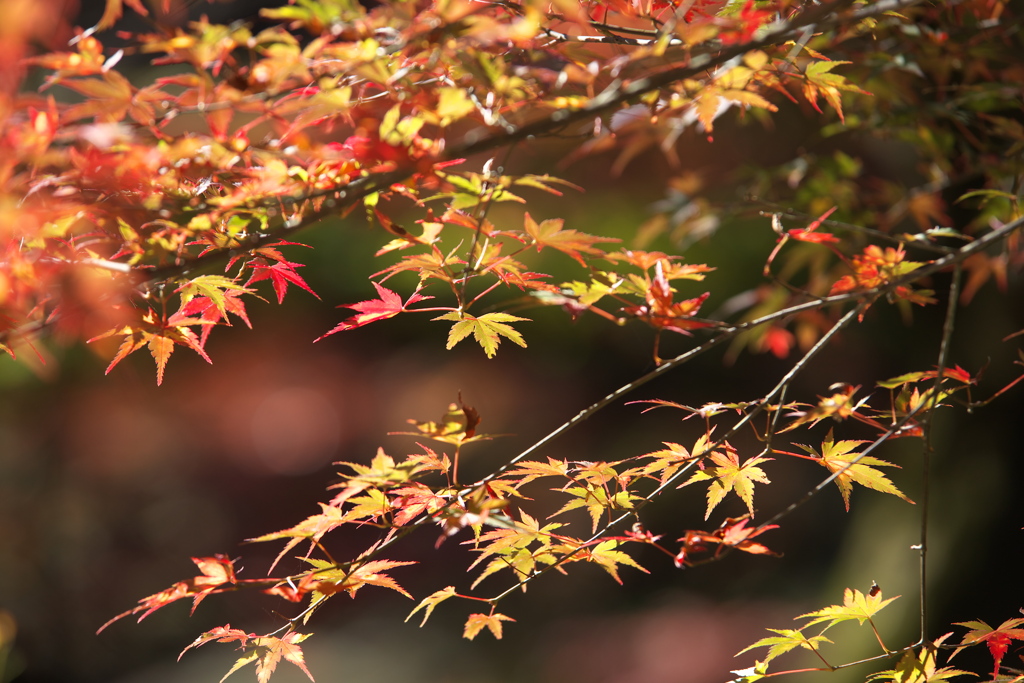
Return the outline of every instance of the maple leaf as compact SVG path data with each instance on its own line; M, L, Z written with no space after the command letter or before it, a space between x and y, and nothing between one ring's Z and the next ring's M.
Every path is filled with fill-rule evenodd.
M485 626L499 641L502 637L502 621L510 621L514 622L515 620L501 613L494 613L487 615L478 613L469 615L464 630L463 637L472 641Z
M746 525L749 520L749 514L739 518L728 518L712 533L698 530L688 530L685 535L676 540L683 544L673 561L678 568L691 565L690 556L696 553L708 551L710 545L717 545L714 556L718 557L723 548L730 547L752 554L779 555L762 544L751 539L767 531L778 528L776 524L747 528Z
M242 292L236 291L224 291L220 301L203 296L194 297L180 308L179 313L186 316L195 316L209 324L204 325L199 338L199 344L205 348L207 340L215 325L223 319L226 325L230 325L224 312L229 312L240 317L251 330L252 324L248 317L244 304L240 298Z
M558 559L546 544L532 550L525 547L512 547L497 553L496 557L490 561L473 582L470 587L474 588L489 576L504 569L508 569L513 572L523 592L527 589L526 579L534 575L538 565L553 565Z
M490 531L473 540L466 542L478 545L487 544L477 549L481 554L470 566L470 570L488 557L494 557L473 582L473 588L488 576L503 569L512 569L519 579L524 579L532 575L538 562L551 565L556 559L550 550L554 530L563 526L557 523L548 524L541 527L539 521L521 510L521 521L513 523L510 528L502 528ZM528 546L537 542L539 547L531 551Z
M472 259L477 265L478 274L494 274L504 285L513 285L523 291L527 289L538 289L543 291L558 290L553 285L540 281L544 278L550 277L545 274L527 271L525 264L509 256L500 254L505 245L499 242L492 242L479 256Z
M640 471L642 475L657 475L662 484L669 479L684 465L695 461L700 456L692 454L682 445L671 442L662 442L668 448L645 454L641 457L647 457L655 459L643 467Z
M888 380L876 382L877 386L890 389L894 389L911 383L915 383L924 380L934 380L938 375L937 370L933 371L922 371L906 373ZM958 365L952 368L945 368L943 371L943 379L948 378L958 381L965 385L977 383L977 379L971 377L971 374Z
M816 111L822 113L817 103L818 95L823 96L829 104L836 110L841 122L845 122L844 115L842 109L840 91L850 91L862 94L871 94L848 82L845 77L838 74L830 73L835 67L852 63L848 61L829 60L831 61L815 61L807 65L805 72L804 96Z
M707 493L708 503L705 519L709 518L712 511L723 499L729 491L734 491L746 505L752 517L754 511L753 504L754 482L771 483L765 473L758 465L772 460L772 458L754 457L747 460L741 465L735 450L727 444L722 445L726 452L714 451L708 455L714 464L697 472L678 488L700 481L712 480Z
M518 488L538 478L553 476L560 477L568 477L569 467L567 462L549 457L547 463L536 461L522 461L516 464L515 469L505 473L510 479L514 479Z
M798 616L797 619L812 619L803 627L825 622L829 622L822 632L841 622L856 619L860 625L867 621L871 621L873 616L900 596L884 599L880 590L871 590L866 595L855 589L845 588L843 605L832 605L819 610Z
M406 256L397 263L373 274L371 277L385 275L385 280L398 273L408 271L415 272L421 282L429 278L435 278L451 283L453 279L452 272L458 270L458 266L465 266L466 262L453 254L445 255L436 249L426 253Z
M375 282L373 284L381 298L363 301L342 306L358 312L315 340L316 342L335 333L363 326L376 321L391 318L406 310L408 306L419 301L434 298L430 296L419 295L419 289L411 295L408 300L403 303L400 296L396 293Z
M603 483L594 483L588 482L581 486L566 487L563 491L574 498L560 508L552 517L577 508L585 508L591 517L592 525L592 531L596 531L600 518L608 511L613 510L634 509L633 501L643 499L626 489L612 493Z
M722 537L720 543L724 546L734 547L742 551L753 554L764 554L779 555L762 544L751 539L765 532L779 527L774 524L748 528L746 525L750 518L745 516L739 519L728 518L714 535Z
M323 503L319 503L322 510L321 514L311 516L294 526L283 530L248 539L247 542L264 542L286 538L290 539L275 559L270 568L270 572L286 553L303 540L310 539L310 553L318 541L327 533L342 524L346 521L340 508Z
M229 312L238 315L251 330L252 324L248 317L245 306L240 297L244 294L255 294L254 290L249 289L226 277L214 275L204 275L185 282L177 291L180 295L182 303L178 316L195 316L209 324L203 326L199 341L200 345L205 348L206 342L216 323L224 320L226 324L231 325L227 320Z
M210 364L212 361L203 348L200 340L189 327L196 325L211 325L210 321L194 318L189 318L177 313L166 319L159 316L151 309L143 316L139 325L128 325L118 329L113 329L88 340L87 344L113 335L124 334L125 338L105 372L106 375L125 357L144 347L148 348L157 366L157 386L161 385L166 365L176 345L186 346L194 351Z
M936 645L940 643L945 637L933 644L923 646L918 654L911 650L906 651L894 669L881 671L871 676L868 681L888 680L892 683L935 683L963 675L976 675L971 673L950 667L936 668Z
M666 260L659 260L654 264L655 276L648 282L636 277L635 282L643 292L646 304L626 307L625 312L643 320L658 330L664 329L686 335L690 334L689 330L715 326L712 322L693 319L710 293L705 293L697 297L681 301L674 301L675 293L665 272Z
M449 503L449 498L442 495L438 495L433 489L418 482L414 482L406 486L397 488L390 491L394 498L391 507L398 510L392 522L395 527L402 526L411 522L422 514L433 514L443 509Z
M380 447L369 465L349 462L340 462L334 463L350 468L354 474L340 474L345 478L341 483L330 485L329 489L342 488L342 492L335 496L330 505L339 507L352 496L372 487L384 490L407 483L418 474L429 471L446 471L448 467L447 456L440 460L434 451L421 445L427 453L420 455L413 455L398 463Z
M391 511L392 505L384 492L376 488L367 488L364 495L352 496L347 501L352 505L345 513L343 518L344 522L367 520L371 522L377 522Z
M203 633L198 637L181 652L178 657L179 662L185 653L190 649L198 647L212 641L223 642L240 641L241 646L245 646L249 640L258 637L256 634L251 634L239 629L232 629L229 623L224 626L220 626Z
M736 27L724 30L719 35L719 40L725 45L750 42L759 28L772 16L771 12L755 8L753 0L747 0L737 16Z
M455 325L450 330L446 346L449 350L472 333L489 358L493 358L502 336L522 347L528 346L521 334L506 323L520 321L528 321L529 319L503 313L489 313L476 317L463 312L453 311L432 320L444 320L455 321Z
M417 432L392 432L388 434L397 435L424 436L433 440L458 446L475 441L484 440L491 440L491 436L483 434L477 434L476 429L481 419L478 412L473 408L463 403L460 394L458 402L450 403L446 412L438 422L432 421L418 421L412 418L406 421L416 427Z
M818 457L820 463L832 472L838 474L835 480L842 494L847 512L850 506L850 496L854 483L885 493L894 495L912 504L912 500L907 497L880 471L873 466L899 467L891 463L871 456L865 456L852 451L858 446L866 442L862 440L849 440L834 442L831 429L822 444L820 456L812 447L796 444L801 448Z
M509 520L512 525L508 528L501 528L489 531L478 538L467 542L475 545L488 544L478 550L482 553L471 566L475 566L482 560L491 555L503 553L510 549L524 548L534 542L538 542L543 545L549 545L554 530L563 526L562 524L554 523L541 526L538 520L520 509L520 522Z
M422 600L412 612L406 617L405 622L408 622L410 618L423 608L425 611L421 622L420 627L424 626L436 606L441 602L449 598L457 595L454 586L446 586L448 587L435 592Z
M314 589L314 602L344 590L354 597L360 588L366 585L372 585L392 589L411 599L413 597L391 577L383 572L396 567L411 565L417 563L410 561L372 560L360 564L354 569L341 568L329 561L307 558L306 561L313 565L317 571L311 582Z
M103 73L107 61L102 43L92 35L78 35L75 46L78 51L74 53L64 52L54 52L24 59L24 63L37 65L57 72L47 77L46 82L47 86L57 83L68 77L96 75Z
M225 584L234 584L237 580L235 574L233 562L225 556L219 554L213 557L191 558L203 574L192 579L191 583L192 587L196 591L191 612L194 613L200 602L217 589Z
M800 630L790 629L765 629L779 635L764 638L738 652L737 656L752 649L760 647L769 647L768 653L762 664L764 664L779 656L799 647L813 651L817 651L817 647L822 643L833 643L828 638L821 634L808 638Z
M319 299L320 298L296 271L297 267L303 267L303 264L295 263L282 259L272 263L263 258L256 258L247 263L254 270L245 286L269 279L274 289L279 304L283 302L289 284L297 285Z
M902 245L896 248L888 247L884 249L876 245L868 245L861 254L853 256L851 263L855 274L844 276L834 283L830 291L830 295L879 288L912 272L923 266L923 263L905 260L906 252ZM892 289L891 298L903 299L919 305L924 305L936 302L930 290L915 290L906 284Z
M815 232L820 225L839 207L834 206L818 218L813 221L805 228L793 229L783 232L778 214L773 217L773 227L780 235L775 247L767 259L763 271L765 276L769 276L772 263L784 244L790 239L807 242L829 245L839 242L839 238L828 232Z
M527 212L524 217L524 225L526 233L531 237L539 253L544 247L551 247L568 255L585 267L586 263L581 254L600 255L605 253L593 245L600 243L620 242L620 239L599 237L582 233L572 229L566 230L561 229L564 223L563 219L551 219L542 221L539 225Z
M233 279L218 275L203 275L184 281L176 291L180 295L183 309L196 297L205 298L219 313L221 318L226 318L229 305L227 299L228 294L237 296L243 293L253 294L254 290L249 289L239 284ZM243 313L241 317L251 326Z
M169 588L139 600L137 606L110 619L96 631L100 633L113 623L128 615L140 613L138 620L140 622L155 611L173 602L188 597L194 597L192 613L205 597L219 589L222 585L236 583L233 562L224 555L218 554L212 557L192 557L193 561L203 574L187 581L179 581Z
M829 233L819 232L814 232L831 214L837 210L838 206L833 206L803 229L796 229L790 230L786 233L790 238L802 241L817 243L832 243L839 242L839 238Z
M256 661L257 680L261 683L269 681L279 662L283 659L293 664L302 670L310 680L314 680L305 663L303 653L298 644L313 634L302 634L292 631L279 638L268 636L258 636L227 626L219 627L205 633L188 646L181 654L190 649L212 641L221 642L240 641L242 648L253 647L253 651L249 652L238 659L227 673L220 679L221 683L236 671L251 663Z
M618 565L630 566L646 573L650 573L624 552L615 549L622 543L614 538L602 542L587 551L585 559L601 566L615 581L621 585L622 581L618 574Z
M260 683L266 683L270 678L278 663L283 659L293 664L303 671L311 681L315 680L305 665L302 651L298 644L313 634L300 634L294 631L287 634L282 638L266 637L258 637L252 642L262 651L257 662L257 678Z
M853 396L861 387L848 384L844 384L828 396L819 396L819 403L809 411L797 411L786 415L795 418L793 422L780 431L780 433L792 430L804 424L814 425L825 418L830 417L838 421L844 420L848 417L856 415L858 410L867 403L867 396L854 404Z
M1004 621L999 627L993 629L984 621L957 622L956 625L965 627L971 630L963 638L961 642L951 657L957 654L966 647L982 642L986 644L994 661L993 680L997 680L1001 662L1013 640L1024 640L1024 629L1019 628L1024 622L1024 618L1015 618Z

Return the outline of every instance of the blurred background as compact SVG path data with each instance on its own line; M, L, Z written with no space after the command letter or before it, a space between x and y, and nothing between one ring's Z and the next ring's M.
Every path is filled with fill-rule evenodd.
M262 576L281 546L239 541L290 526L314 512L335 478L335 461L367 462L379 446L396 456L416 450L413 438L386 434L406 429L406 419L437 419L459 395L482 415L481 431L507 436L467 449L463 468L482 476L601 397L652 369L650 330L585 316L573 324L560 309L521 311L528 350L504 343L493 361L468 342L445 352L447 325L411 314L311 343L348 314L334 307L374 296L366 277L391 263L372 254L391 237L370 227L356 211L349 220L330 220L299 237L315 249L293 248L303 275L322 300L294 290L282 305L249 305L253 328L218 329L207 346L213 365L182 349L172 356L163 387L155 387L152 359L136 353L104 378L107 360L84 346L48 347L46 365L0 358L0 680L30 683L218 681L238 656L219 644L176 657L201 631L227 623L260 634L280 624L280 601L264 596L228 595L209 598L190 619L184 602L165 608L137 625L127 618L96 636L99 626L143 597L195 574L190 556L243 556L244 577ZM625 568L621 587L596 567L573 567L568 576L550 575L501 606L510 617L503 640L462 640L463 607L443 604L424 628L402 621L416 603L390 591L367 588L354 601L339 596L318 614L303 650L316 681L530 683L721 683L755 658L733 655L774 628L792 628L794 616L841 601L845 586L866 591L876 580L886 596L903 595L878 621L890 647L911 642L917 634L917 512L896 498L858 488L848 514L836 489L827 489L762 540L785 557L730 556L725 562L680 571L663 555L637 553L650 575ZM931 496L931 608L936 637L953 621L1010 619L1024 603L1020 575L1023 392L1019 387L972 416L948 407L937 422ZM567 227L636 243L638 227L687 195L664 191L671 171L659 154L644 153L611 175L611 155L561 165L564 149L554 144L513 152L510 172L551 172L586 188L583 194L529 196L534 218L565 218ZM934 365L944 306L915 309L909 322L883 303L797 378L788 399L813 402L835 381L859 385L882 406L888 399L873 382ZM649 233L648 244L718 268L704 283L686 283L686 296L712 291L705 312L760 283L761 268L776 239L767 220L753 214L694 239ZM728 171L742 164L769 165L793 158L810 137L810 119L795 107L780 114L769 139L757 122L740 128L723 121L713 144L695 135L681 140L685 167L700 173L706 191L743 201ZM694 442L701 428L670 409L639 416L642 406L615 405L536 455L612 461L656 450L663 441ZM961 313L950 359L973 373L986 366L981 396L1013 380L1017 344L1000 340L1024 326L1021 282L1003 294L989 283ZM755 399L778 381L791 362L765 354L726 358L711 353L635 392L631 400L658 398L690 404ZM392 574L417 600L451 583L464 584L468 548L421 534L400 546L389 559L419 561ZM645 527L672 540L686 529L703 528L704 491L687 489L666 495L642 513ZM774 485L758 489L758 514L772 515L821 480L819 469L778 462L765 467ZM888 446L878 455L903 466L890 477L909 497L920 502L920 444L909 440ZM906 167L901 148L851 139L841 152L873 169ZM557 282L582 277L578 265L557 253L534 266ZM844 624L856 648L834 654L836 662L876 654L873 636ZM254 5L235 2L201 8L216 22L253 16ZM490 220L521 226L521 209L495 207ZM987 670L984 653L965 652L957 662ZM85 2L76 22L94 24L101 8ZM298 670L282 663L274 681L306 680ZM665 357L686 349L691 340L666 339ZM854 425L843 425L843 438L869 438ZM390 284L407 293L415 282L397 277ZM730 499L721 511L740 515L743 506ZM856 667L849 675L857 681L872 669ZM935 278L940 300L949 279Z

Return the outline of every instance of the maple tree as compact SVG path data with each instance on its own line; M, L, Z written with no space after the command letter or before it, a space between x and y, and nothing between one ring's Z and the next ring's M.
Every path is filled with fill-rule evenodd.
M98 26L64 30L71 42L34 50L45 34L27 19L4 47L0 107L0 348L15 360L45 355L43 344L87 342L115 373L137 351L152 357L160 385L179 346L214 364L207 342L238 319L251 328L249 304L317 294L304 275L302 231L338 215L378 225L383 237L361 302L329 302L354 312L310 342L337 343L366 326L422 312L447 327L447 350L465 340L493 359L506 341L528 349L530 310L559 308L568 322L593 313L610 327L650 328L652 370L615 390L487 474L466 477L463 453L495 437L477 431L483 418L459 396L438 421L409 420L419 451L397 457L381 447L368 463L345 460L317 514L248 541L283 544L266 577L243 577L229 555L192 558L202 574L148 596L103 626L189 599L194 610L216 593L252 590L295 608L266 634L221 625L200 635L185 651L213 642L236 644L243 652L227 674L254 663L258 680L268 681L282 659L313 678L302 649L308 623L331 597L375 585L418 600L408 617L468 603L463 635L470 640L517 623L501 604L542 577L593 564L619 584L644 567L636 553L645 546L683 569L726 560L733 552L779 556L768 535L834 482L847 512L856 487L912 503L885 448L898 439L914 440L920 523L920 631L915 641L891 649L873 618L895 599L847 587L843 603L807 613L798 629L779 629L746 649L769 648L763 659L733 675L742 682L804 671L833 671L869 661L897 661L872 680L933 681L967 674L942 663L965 648L985 644L993 660L992 680L1024 680L1024 674L1003 662L1024 620L958 622L969 631L955 644L929 620L927 587L929 470L941 408L979 409L1012 390L1024 374L990 387L982 367L963 368L952 350L959 312L983 293L1001 297L1024 265L1020 228L1022 52L1018 8L1004 1L618 0L361 2L308 0L260 10L259 23L172 22L174 1L108 0ZM660 450L557 458L537 451L646 384L720 347L731 360L746 352L793 360L770 388L753 397L710 396L697 408L659 397L638 402L682 412L686 436ZM517 171L516 154L550 140L567 162L599 160L617 174L642 154L660 153L671 167L663 210L632 230L631 244L543 214L545 196L566 204L585 188L547 171ZM904 146L916 168L913 186L863 172L863 164L838 147L731 170L730 182L746 189L746 199L714 191L679 159L682 140L717 145L746 125L769 132L786 115L807 117L828 144L849 133ZM944 307L931 368L905 368L863 392L840 376L815 403L794 397L794 380L844 336L891 305L909 322L927 309ZM402 586L403 542L415 532L472 549L471 584L416 597ZM688 263L687 246L714 243L730 223L771 232L757 285L727 292L707 284L722 263ZM837 623L869 623L882 654L836 665L823 652ZM647 529L645 510L676 489L704 496L704 518L669 529ZM758 505L762 492L811 462L823 478L774 514ZM770 670L778 656L811 651L820 667ZM565 281L537 271L552 253L576 270ZM125 11L147 17L149 30L114 30ZM119 69L129 59L166 68L144 78ZM353 532L342 556L330 541L341 528Z

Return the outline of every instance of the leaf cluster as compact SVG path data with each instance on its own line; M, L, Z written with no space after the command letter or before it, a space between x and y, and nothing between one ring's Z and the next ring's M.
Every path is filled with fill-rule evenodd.
M176 27L154 9L154 31L107 36L124 9L151 14L139 0L109 0L99 26L78 32L68 49L32 55L17 66L39 70L39 91L0 90L0 347L12 356L52 328L58 338L94 341L110 372L137 350L150 353L162 384L173 351L184 346L204 359L211 332L248 317L253 300L284 300L297 289L320 298L301 273L302 246L291 235L331 217L364 218L384 233L368 299L340 306L353 312L315 341L418 311L447 326L447 349L471 338L492 359L504 340L527 347L525 311L541 306L648 328L654 370L621 387L475 482L459 478L462 452L492 438L478 431L482 417L459 397L438 420L409 420L420 450L397 457L381 448L367 461L340 462L331 497L295 525L248 540L283 544L266 578L240 578L227 555L193 559L201 574L145 598L113 620L152 612L190 597L193 610L212 593L253 589L296 606L278 630L260 635L225 625L203 634L185 650L212 642L237 643L244 653L228 673L255 662L258 681L267 681L282 659L306 672L300 630L331 597L375 585L414 598L391 574L415 561L400 558L403 539L427 529L472 549L468 586L447 585L418 602L424 623L449 598L473 603L462 634L500 637L513 618L496 610L505 599L547 573L570 574L592 564L621 584L623 567L646 572L632 552L647 545L683 570L742 553L779 556L759 538L834 481L847 511L856 485L911 502L882 467L898 467L879 452L895 438L922 439L921 463L930 457L929 428L942 408L984 405L972 395L981 380L949 359L956 312L990 281L1004 287L1024 264L1019 201L1024 130L1014 116L1021 97L1018 35L1007 2L983 0L954 3L769 0L739 2L599 0L385 3L309 0L260 11L266 28L200 20ZM821 123L815 148L779 167L739 169L734 177L756 200L716 196L696 174L681 171L668 181L669 195L632 244L583 230L569 218L542 216L534 198L584 189L554 175L515 170L523 147L560 139L570 162L611 153L614 173L653 149L678 168L680 141L710 140L741 123L770 125L789 109ZM763 395L689 406L663 398L647 403L684 412L683 425L654 451L555 457L534 452L647 382L726 344L732 359L744 349L796 360ZM840 379L815 401L791 397L794 379L844 332L887 303L907 315L941 300L935 289L951 274L936 366L878 382L872 394ZM844 621L868 622L885 656L903 653L896 666L878 676L900 682L942 680L964 673L936 662L943 638L890 651L872 620L890 601L875 587L866 594L847 588L842 603L797 617L808 622L756 642L769 653L740 678L763 679L772 660L798 648L822 657L826 631ZM740 213L752 211L774 244L752 289L726 293L708 276L728 263L689 263L683 252ZM865 163L832 144L840 131L889 136L910 145L929 178L912 191L865 174ZM645 509L672 488L700 497L706 515L729 514L709 529L647 529ZM767 517L760 492L810 462L824 478L802 497ZM994 660L994 680L1013 641L1023 639L1020 618L994 628L973 620L956 651L985 642ZM175 69L167 75L133 83L117 66L128 52ZM966 179L982 184L955 199L978 210L974 219L954 228L944 193ZM536 270L550 254L578 270L564 282ZM10 53L28 49L33 36L16 35ZM670 357L663 336L686 349Z

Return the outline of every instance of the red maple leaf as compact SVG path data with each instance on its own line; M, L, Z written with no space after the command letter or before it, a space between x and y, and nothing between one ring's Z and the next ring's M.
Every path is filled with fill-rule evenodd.
M780 236L775 247L767 259L764 269L765 276L769 276L771 264L785 243L790 239L812 243L825 244L842 259L842 255L831 245L840 241L835 235L825 232L814 232L838 208L834 206L812 222L805 228L794 229L783 232L782 228L777 215L773 220L773 227Z
M711 293L705 293L698 297L681 301L674 301L674 291L664 273L662 261L655 263L655 274L645 295L646 305L628 306L624 312L642 319L658 330L668 330L687 335L691 334L688 330L712 326L713 323L693 319L693 317Z
M114 617L101 626L96 633L101 632L111 624L126 616L142 612L138 619L140 622L155 611L182 598L194 597L192 612L208 594L223 591L225 584L234 584L238 582L232 561L226 555L218 554L212 557L192 557L193 561L203 574L186 581L179 581L167 589L139 600L135 607Z
M246 287L260 281L268 279L272 282L279 304L283 302L289 284L294 284L307 291L317 298L321 298L316 293L294 269L304 265L284 260L271 263L262 258L256 258L247 264L253 268L253 274L246 283Z
M722 44L726 45L751 42L755 33L773 14L768 11L755 8L753 0L748 0L743 8L738 14L735 28L724 30L718 36Z
M977 621L959 622L955 625L964 626L971 629L964 637L960 644L951 657L957 654L966 647L983 641L987 646L994 661L993 680L998 678L1000 664L1013 639L1024 641L1024 629L1016 628L1024 623L1024 618L1016 618L1004 621L998 628L993 629L984 621Z
M357 328L377 321L393 317L399 313L405 311L407 306L420 301L433 298L434 297L421 295L418 291L413 293L406 302L402 302L401 297L396 293L375 282L373 284L381 298L341 306L358 312L315 340L314 342L341 331Z
M818 243L831 243L840 242L839 238L830 233L820 232L814 232L822 223L826 219L837 209L837 206L833 206L810 224L804 229L799 229L789 230L786 234L791 238L802 241Z

